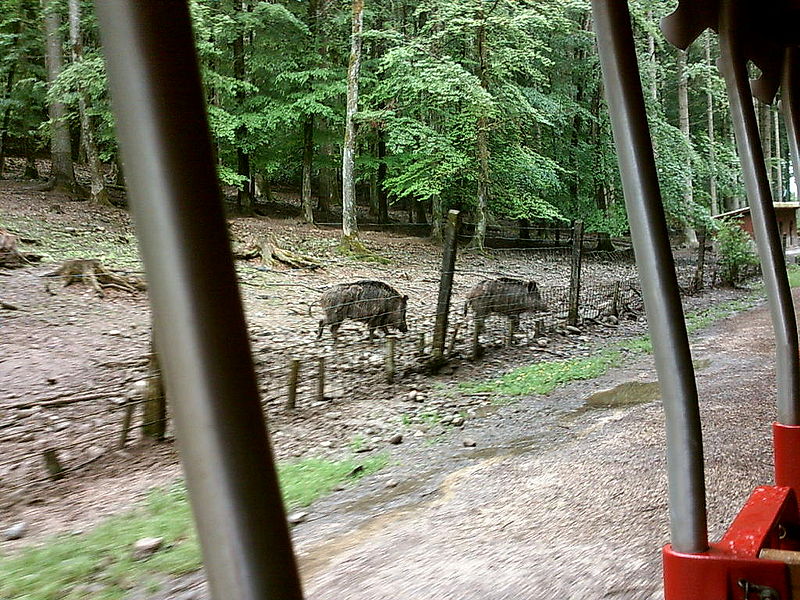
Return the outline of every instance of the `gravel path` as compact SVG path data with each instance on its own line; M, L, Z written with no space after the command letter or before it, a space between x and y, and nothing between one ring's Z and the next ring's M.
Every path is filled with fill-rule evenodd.
M655 380L651 360L645 359L592 381L572 384L545 398L532 398L506 406L480 420L469 433L478 447L462 448L464 433L454 433L444 445L414 450L420 454L371 478L356 490L340 492L313 507L308 521L294 528L294 537L307 599L355 600L564 598L569 599L626 598L661 598L660 548L668 539L663 417L660 400L653 400L652 386L641 385L611 408L589 408L585 401L595 393L626 382L649 383ZM710 536L718 539L755 485L772 483L770 423L774 417L774 346L768 311L763 306L720 322L693 341L704 429ZM198 599L208 597L200 573L170 583L157 598ZM132 595L136 600L155 597L141 592ZM428 464L426 472L410 466Z

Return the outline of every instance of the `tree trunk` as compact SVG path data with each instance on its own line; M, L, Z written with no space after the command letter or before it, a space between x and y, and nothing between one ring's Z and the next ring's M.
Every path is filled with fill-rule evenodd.
M49 183L51 188L73 195L77 194L78 190L75 179L69 130L66 118L67 114L66 106L61 102L53 101L48 106L51 129L51 136L50 143L52 164ZM63 68L63 39L60 28L61 20L54 0L41 0L44 13L44 19L46 39L45 44L45 53L48 85L52 86Z
M377 175L378 213L379 221L385 223L389 223L388 204L388 196L385 184L387 169L385 160L386 156L386 135L384 129L379 129L377 133L378 138L377 143L377 150L378 166Z
M709 149L709 191L712 217L720 213L717 188L716 167L715 133L714 128L714 106L713 95L709 85L706 92L707 100L707 113ZM707 67L711 70L714 65L712 62L711 51L712 31L708 31L705 40L705 55Z
M307 223L314 224L314 217L312 199L312 180L314 149L313 139L314 127L314 117L312 113L306 116L303 128L303 163L301 195L304 219ZM309 31L309 56L315 56L317 37L317 0L309 0L307 10L307 16ZM313 91L313 81L308 81L309 92Z
M301 190L303 212L305 222L312 224L314 223L314 218L312 200L312 180L313 158L313 116L309 115L304 124L303 168L302 175L302 192Z
M678 98L679 120L680 129L686 141L688 151L691 147L688 95L688 79L686 59L686 52L682 50L678 50L677 68L678 72ZM693 206L693 192L692 185L691 164L689 167L690 171L684 185L684 203L687 208ZM696 247L698 242L694 227L691 222L687 222L684 226L687 244L691 247Z
M485 115L478 118L477 127L478 182L477 187L477 206L475 210L476 221L474 237L471 243L471 247L480 251L484 250L487 222L487 212L489 200L490 180L489 172L488 119ZM477 48L480 85L484 90L488 90L488 55L483 10L480 14L481 23L477 32Z
M78 83L78 102L80 121L81 137L91 178L91 198L96 204L110 206L111 204L108 192L105 183L105 176L103 166L94 140L93 125L87 111L87 97L82 85ZM69 0L68 4L71 53L72 63L79 63L83 61L83 45L80 30L80 7L79 0Z
M362 37L364 0L352 0L352 11L351 52L349 62L347 80L347 102L342 167L342 229L343 241L358 240L358 234L355 189L355 175L354 170L356 143L356 126L354 118L357 111L359 87L359 73L362 49Z
M654 104L658 103L658 63L656 54L655 37L649 30L647 35L648 51L648 60L650 71L650 95ZM647 21L653 23L653 10L647 10Z
M444 213L441 198L437 193L431 200L432 205L431 208L432 213L431 218L431 230L430 237L432 241L438 244L443 242L443 229Z
M254 210L252 196L250 192L250 156L241 145L247 134L246 128L242 124L237 128L236 137L238 142L236 151L237 155L237 173L246 183L239 184L237 192L237 207L246 214L253 214ZM233 52L233 66L234 78L241 82L245 82L246 74L244 44L244 33L238 32L233 42L232 48ZM246 92L240 89L236 92L236 100L240 110L246 98ZM239 13L242 9L242 3L236 0L234 4L235 11Z
M772 152L773 148L772 139L773 139L772 132L773 125L771 112L771 108L769 105L759 102L760 111L756 112L761 116L761 123L760 132L762 137L762 141L764 153L764 159L768 178L770 182L770 188L773 193L773 202L776 197L774 195L775 184L773 170Z
M419 224L427 224L426 208L424 202L420 200L415 200L414 204L415 212L415 222Z

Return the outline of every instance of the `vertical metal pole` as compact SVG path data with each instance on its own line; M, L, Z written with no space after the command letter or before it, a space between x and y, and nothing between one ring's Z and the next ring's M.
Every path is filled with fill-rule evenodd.
M720 4L720 67L726 82L737 147L751 209L753 224L776 340L776 363L778 422L789 425L800 425L800 363L798 359L797 325L784 256L752 100L745 60L736 44L736 35L743 25L737 14L740 4L733 0L723 0Z
M632 34L627 1L592 0L604 84L612 122L637 265L639 270L666 418L667 450L670 508L671 543L676 552L701 553L708 549L702 443L696 385L679 293L660 194Z
M220 198L187 2L155 0L117 0L96 4L131 202L150 291L158 346L169 397L173 403L175 428L212 594L216 600L301 599L302 595L258 393L247 333Z
M785 122L793 175L795 182L795 196L800 202L800 87L800 49L793 46L787 48L785 52L784 67L782 78L781 92L782 96L781 106Z

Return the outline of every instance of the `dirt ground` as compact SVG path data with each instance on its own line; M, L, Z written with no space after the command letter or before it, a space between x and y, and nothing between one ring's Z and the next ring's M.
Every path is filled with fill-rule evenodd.
M460 381L491 378L518 365L556 356L589 356L609 340L644 332L641 318L588 327L580 335L554 334L544 350L520 338L513 348L501 348L502 324L497 325L485 359L472 363L458 356L442 374L432 377L407 369L391 384L352 386L352 381L380 375L382 346L365 343L361 326L347 325L345 351L339 351L323 402L313 398L313 379L300 385L298 411L284 409L286 358L297 355L313 357L312 347L334 352L328 340L315 342L317 315L309 310L324 287L348 279L379 278L410 294L410 327L427 323L435 307L440 249L424 240L364 231L366 244L393 258L391 265L363 263L336 255L336 232L304 226L289 219L231 219L233 237L271 230L287 247L321 258L326 268L313 272L260 270L259 265L241 263L239 273L270 430L277 457L341 456L359 449L391 451L393 467L352 490L340 492L314 506L311 518L294 531L309 598L514 598L557 593L569 598L618 597L645 598L658 587L654 549L666 540L661 413L657 402L604 410L586 409L587 396L626 381L652 383L654 376L648 361L554 393L498 408L487 397L446 394ZM120 209L99 209L40 192L21 182L0 182L0 225L32 241L24 249L43 254L43 264L0 274L0 299L21 309L0 312L0 526L25 520L30 532L19 542L4 542L2 550L13 552L55 532L81 530L136 503L150 487L174 480L180 473L174 443L150 444L136 438L118 450L122 404L145 375L149 320L146 295L112 291L102 300L82 285L63 288L40 277L65 258L100 258L108 268L140 273L129 215ZM719 382L702 396L707 417L729 424L716 447L711 431L709 466L726 457L709 475L711 484L743 491L733 500L738 505L753 481L765 481L769 446L753 423L754 413L768 422L773 407L767 401L754 410L747 398L769 398L770 343L753 340L772 340L766 317L758 311L725 323L695 344L696 358L712 361L700 373L701 388L710 375ZM569 263L561 257L505 250L487 256L460 254L454 295L461 298L474 282L491 275L517 275L560 287L569 277ZM587 271L600 281L631 277L636 271L629 260L588 260ZM55 447L69 474L56 484L46 479L40 453ZM167 584L169 598L202 596L202 574ZM703 307L741 294L719 290L686 301L687 307ZM735 507L711 493L710 505L726 523ZM431 422L430 415L466 415L465 425L454 427ZM95 394L100 398L43 408L45 403ZM752 439L745 458L725 440ZM734 427L736 418L747 411L749 427ZM400 447L386 443L397 432L405 437ZM763 388L745 395L744 380ZM477 441L476 448L463 448L465 436ZM131 598L148 598L146 592L132 592ZM417 341L407 338L409 357ZM631 473L641 482L628 484Z
M462 448L463 432L454 432L432 448L407 448L398 464L368 479L355 490L343 491L313 506L308 521L295 527L293 535L307 598L320 600L511 599L543 597L573 599L617 598L654 600L662 597L659 550L668 540L663 410L652 385L656 378L650 359L643 359L590 382L575 382L546 397L530 398L502 407L469 426L477 448ZM710 539L719 539L754 486L772 483L770 425L775 415L774 344L768 311L762 306L722 321L693 340L692 351L696 366L703 423ZM133 593L131 600L206 599L208 592L201 573L167 582L163 594ZM597 394L619 389L622 384L629 392L602 396L612 407L593 406Z

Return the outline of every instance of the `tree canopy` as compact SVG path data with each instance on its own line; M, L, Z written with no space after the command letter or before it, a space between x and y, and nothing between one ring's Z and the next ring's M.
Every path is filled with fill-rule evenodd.
M625 232L627 224L595 45L589 0L365 0L358 106L353 118L356 134L355 186L358 203L383 220L391 209L403 208L414 220L439 222L449 207L473 214L472 220L566 223L582 218L588 230L612 236ZM336 213L341 202L341 156L344 140L348 62L350 58L352 3L341 0L190 0L220 181L241 191L240 199L267 195L277 186L303 192L310 219L315 212ZM709 32L683 56L663 41L657 21L672 8L667 0L640 0L630 5L665 206L675 228L703 226L711 213L741 207L743 199L724 88L714 63L719 51ZM64 36L65 65L52 87L46 84L43 4L30 0L0 1L2 157L45 154L53 126L46 109L53 101L65 104L75 157L83 160L80 139L91 134L101 161L116 163L117 148L97 28L91 2L80 2L82 60L70 60L69 35ZM772 131L773 148L767 155L774 186L782 196L789 194L787 152L779 131ZM775 130L774 107L761 106L760 113L766 131ZM68 14L66 0L48 0L48 10ZM688 132L680 129L681 114L688 115ZM685 80L688 92L681 101L680 83Z

